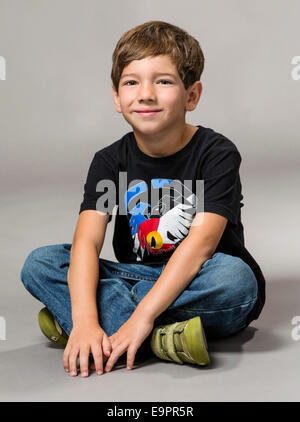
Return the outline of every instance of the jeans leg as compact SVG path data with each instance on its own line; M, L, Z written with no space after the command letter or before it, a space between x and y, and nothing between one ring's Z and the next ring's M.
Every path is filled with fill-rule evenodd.
M21 272L21 279L25 287L33 296L44 304L51 312L68 335L69 335L73 327L71 309L71 302L69 289L67 281L67 273L69 268L71 244L65 244L43 246L33 250L26 259ZM97 289L97 304L99 319L99 323L108 336L112 335L115 332L123 325L134 311L138 303L135 297L131 292L132 285L115 274L111 273L110 269L101 264L99 270L99 274L100 278ZM111 261L103 260L109 263Z
M245 328L247 316L254 306L257 299L257 282L253 272L249 266L239 258L223 253L217 252L207 261L202 266L200 270L192 281L187 287L169 307L155 320L155 325L171 323L177 321L181 321L192 318L199 315L208 338L223 337L233 334ZM137 298L139 303L152 287L154 283L141 281L133 287L132 291Z
M69 265L70 251L70 244L59 244L57 245L43 246L33 250L27 257L21 271L20 277L25 287L33 296L44 304L51 312L68 335L72 329L71 306L69 291L67 281L67 274Z
M110 336L116 332L130 317L136 308L137 302L132 294L125 281L125 280L116 277L110 278L100 279L97 291L97 299L99 323L108 336Z

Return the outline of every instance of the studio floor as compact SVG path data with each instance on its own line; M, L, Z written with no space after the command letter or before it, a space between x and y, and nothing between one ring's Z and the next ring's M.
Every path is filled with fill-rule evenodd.
M247 190L248 204L243 209L242 219L245 229L246 246L261 266L267 282L267 301L259 319L255 321L244 331L234 336L209 343L209 350L212 363L209 367L176 364L159 360L155 357L140 362L129 372L124 364L120 364L110 373L98 377L94 372L87 378L73 378L65 373L62 364L63 350L52 345L41 333L37 321L37 314L43 306L25 290L20 279L20 273L24 260L30 251L39 246L67 242L71 243L81 200L81 192L69 193L48 190L11 193L2 197L1 218L4 223L2 239L1 258L2 269L0 303L0 315L5 321L5 339L0 341L0 401L109 401L113 402L156 401L299 401L300 331L291 321L300 313L299 299L300 295L299 271L296 257L299 243L295 236L299 228L297 207L290 206L289 219L283 219L281 206L283 199L277 195L279 183L285 183L281 179L277 184L265 180L260 186L260 193L256 192L257 181L243 185ZM115 259L110 244L113 226L109 225L103 251L100 256L109 259ZM281 191L290 198L296 195L296 182ZM275 198L272 203L265 200L267 189L269 198Z

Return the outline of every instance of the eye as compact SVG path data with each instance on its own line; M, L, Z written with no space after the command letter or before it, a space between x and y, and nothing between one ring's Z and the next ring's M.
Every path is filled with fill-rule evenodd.
M136 83L136 81L132 80L125 82L124 85L125 87L126 85L128 86L132 86L132 84ZM166 82L168 84L172 84L172 82L168 80L161 80L158 82ZM165 84L166 83L162 84L165 85ZM129 85L127 84L131 84Z
M123 84L126 85L130 83L131 82L136 82L132 80L130 81L128 81Z
M161 80L158 82L168 82L166 83L171 84L173 83L167 80Z

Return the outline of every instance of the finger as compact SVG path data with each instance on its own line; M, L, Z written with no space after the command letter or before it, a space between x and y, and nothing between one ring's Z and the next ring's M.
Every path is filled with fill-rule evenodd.
M129 371L133 367L136 354L138 348L135 346L131 346L133 347L129 347L127 351L127 368Z
M102 356L103 360L103 367L104 369L104 364L107 362L108 358L109 357L105 356L104 352ZM95 364L93 360L92 360L90 364L90 369L92 370L96 370Z
M106 334L103 335L102 345L103 351L106 356L109 356L112 350L112 346L111 342L108 338Z
M100 344L94 344L93 346L92 344L91 350L93 355L96 373L100 376L103 372L103 362L102 349Z
M77 365L78 349L71 349L70 353L69 354L69 365L70 375L72 376L76 376L77 374Z
M69 369L69 348L67 349L65 349L63 355L63 365L66 372L67 372L71 371Z
M108 360L105 367L105 372L109 372L111 370L118 359L124 352L126 349L126 347L118 346L112 351L111 355Z
M87 377L88 375L88 371L89 353L89 348L85 347L80 349L80 355L79 353L80 363L80 368L81 376L83 377Z

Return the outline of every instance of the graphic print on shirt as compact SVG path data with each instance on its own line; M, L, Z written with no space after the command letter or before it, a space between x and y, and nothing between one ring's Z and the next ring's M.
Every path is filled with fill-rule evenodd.
M174 250L187 235L196 212L197 196L184 184L180 180L164 179L151 179L151 192L156 191L157 200L152 207L147 200L143 201L143 196L148 199L148 191L147 184L143 181L139 181L128 188L124 196L125 207L129 223L134 244L133 251L137 257L136 261L142 261L145 254L155 256L168 254ZM161 199L158 198L161 193Z

